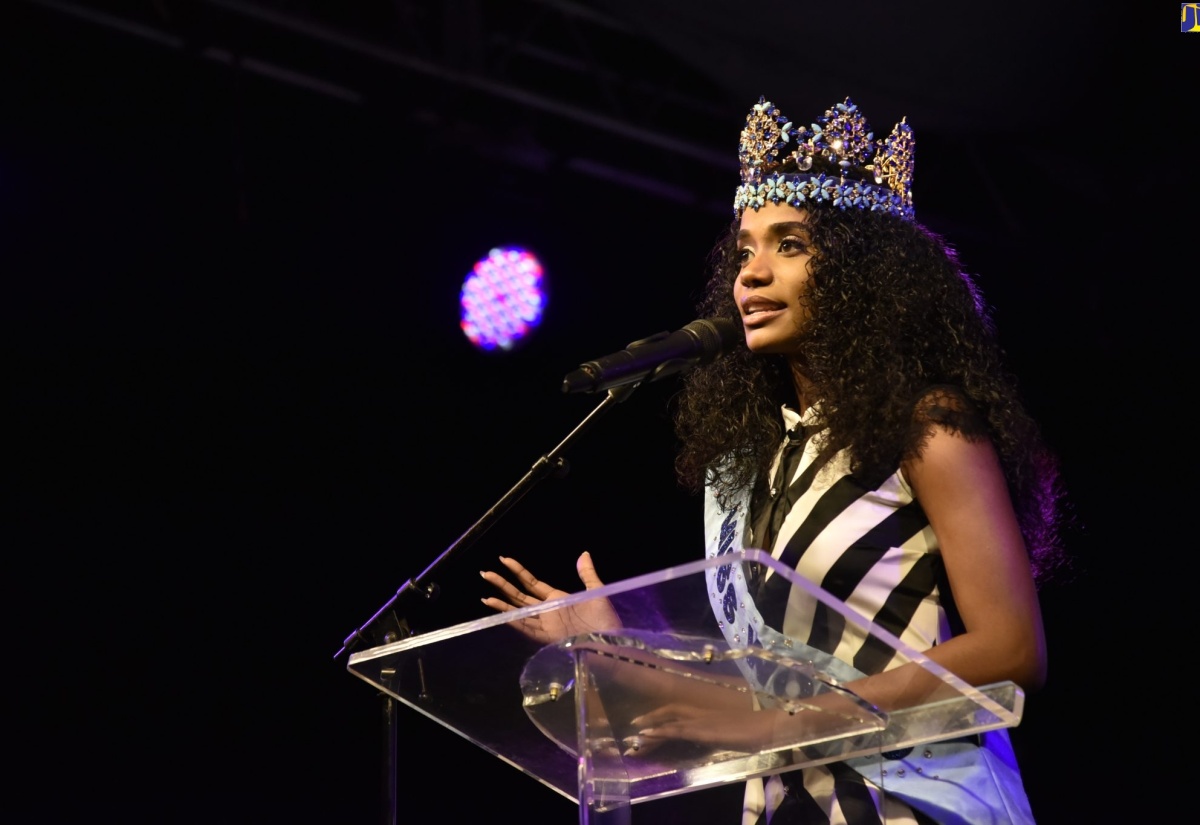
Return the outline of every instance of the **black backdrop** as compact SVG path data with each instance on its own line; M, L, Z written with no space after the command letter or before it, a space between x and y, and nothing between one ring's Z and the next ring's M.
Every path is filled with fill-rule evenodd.
M15 539L6 552L15 660L9 670L26 700L12 716L24 768L57 790L27 796L29 818L55 822L93 814L130 821L364 822L377 820L382 802L380 699L333 657L346 636L453 542L593 409L598 397L561 395L560 379L582 361L690 321L706 254L726 218L579 175L534 173L456 150L407 122L119 39L93 37L19 14L4 31L0 181L4 326L8 341ZM1114 729L1098 722L1095 662L1110 662L1107 610L1129 579L1111 563L1134 535L1111 478L1113 365L1128 355L1129 307L1112 263L1119 197L1079 222L1038 198L1021 217L1031 229L1020 241L978 225L958 246L969 269L979 272L1031 404L1063 458L1081 525L1070 538L1080 562L1076 577L1043 590L1053 675L1013 734L1041 822L1106 821L1124 801L1094 788L1104 778L1091 754L1104 753ZM575 443L568 477L543 481L479 541L441 570L442 599L411 614L418 629L479 615L480 569L503 553L523 558L546 579L572 586L574 556L589 548L609 582L699 556L699 504L672 483L668 381L641 387ZM416 714L401 713L401 820L534 815L561 822L576 816L571 804ZM527 244L547 264L551 295L546 325L528 346L505 356L474 353L457 329L457 287L470 265L494 243ZM648 804L663 821L694 821L707 811L735 815L736 788ZM699 186L724 199L735 182L717 175ZM730 112L730 151L741 112Z

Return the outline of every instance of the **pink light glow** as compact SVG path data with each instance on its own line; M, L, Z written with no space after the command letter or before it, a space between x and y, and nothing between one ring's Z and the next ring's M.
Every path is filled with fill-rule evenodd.
M510 350L529 336L540 323L546 302L542 266L533 254L520 247L492 248L487 257L477 262L465 280L460 296L461 312L460 327L473 345L484 350Z

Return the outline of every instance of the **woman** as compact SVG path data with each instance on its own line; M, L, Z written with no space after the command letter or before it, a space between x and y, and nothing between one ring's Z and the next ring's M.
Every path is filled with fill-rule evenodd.
M973 686L1010 680L1029 692L1046 679L1046 647L1035 585L1064 559L1058 535L1061 496L1056 467L1007 372L983 298L944 240L914 220L911 193L914 138L904 120L878 142L850 99L827 110L811 130L793 125L763 98L748 115L739 150L742 181L735 198L735 222L714 252L713 273L699 309L704 316L739 320L746 344L688 373L675 407L678 477L686 487L703 492L709 556L740 547L759 547ZM880 761L849 760L748 782L743 823L1027 823L1033 821L1004 729L910 753L888 754L893 777L907 766L924 779L880 791ZM774 634L803 641L814 632L812 617L793 616L784 586L761 571L741 570L708 588L716 617L731 641ZM904 706L909 682L879 648L847 631L833 643L857 695L885 710ZM499 611L560 595L512 560L504 560L524 591L486 572L505 597L484 601ZM585 587L600 586L589 556L578 565ZM639 721L663 735L675 721L665 714Z

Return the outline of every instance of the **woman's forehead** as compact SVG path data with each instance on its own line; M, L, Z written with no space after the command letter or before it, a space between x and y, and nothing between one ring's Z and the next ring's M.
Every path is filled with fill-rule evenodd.
M739 235L749 233L759 233L787 225L794 226L807 222L808 213L804 210L783 203L779 204L767 204L757 209L747 209L740 218L739 229Z

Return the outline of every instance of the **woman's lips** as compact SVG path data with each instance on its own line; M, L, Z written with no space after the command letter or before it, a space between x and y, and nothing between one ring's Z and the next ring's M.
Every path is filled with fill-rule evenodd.
M744 325L748 328L759 326L769 322L783 313L786 309L786 305L780 303L761 300L746 301L742 308Z

